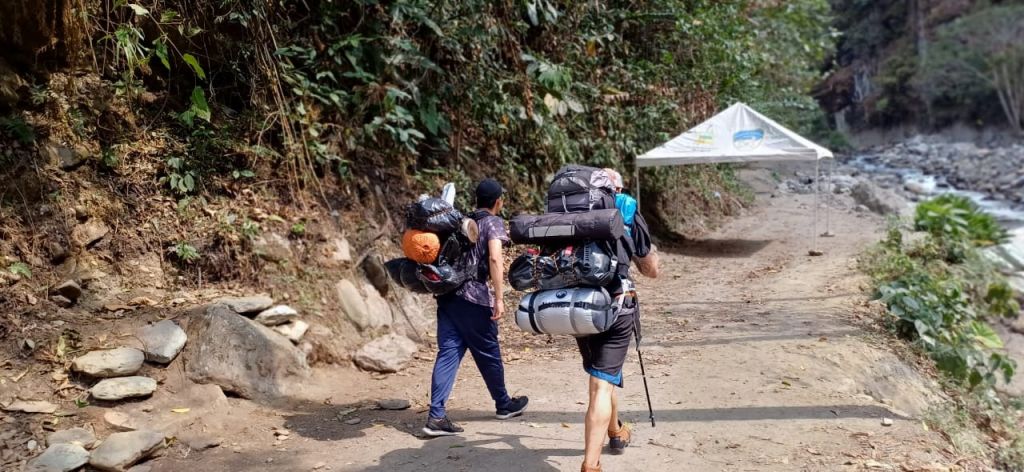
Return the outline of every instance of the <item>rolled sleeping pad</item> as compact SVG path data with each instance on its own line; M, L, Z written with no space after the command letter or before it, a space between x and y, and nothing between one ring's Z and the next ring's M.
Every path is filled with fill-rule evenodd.
M625 228L621 213L615 208L606 210L595 210L578 213L547 213L540 215L518 215L511 220L511 238L514 243L546 245L562 243L571 241L617 240L623 236Z
M523 291L539 289L548 290L580 286L603 287L613 281L616 275L617 262L601 244L593 242L575 246L568 246L550 255L543 255L527 253L519 256L510 265L508 278L511 286L517 290Z
M441 243L438 235L434 233L412 229L408 229L403 233L401 245L404 255L408 258L418 263L428 264L436 261L441 250Z
M579 287L575 288L537 291L524 296L516 312L516 324L521 330L535 334L570 335L579 337L602 333L609 329L617 319L618 311L613 308L613 299L604 288Z
M462 234L465 235L468 241L474 244L477 242L479 235L479 230L478 223L474 220L470 218L464 218L462 221Z

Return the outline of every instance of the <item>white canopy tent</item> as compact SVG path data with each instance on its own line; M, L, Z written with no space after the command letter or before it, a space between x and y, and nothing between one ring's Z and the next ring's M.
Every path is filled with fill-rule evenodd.
M658 147L636 158L637 199L640 199L639 169L645 167L693 164L798 161L816 161L814 226L815 242L817 234L817 205L821 159L830 159L830 163L835 162L832 152L795 133L742 103L736 103L713 117Z

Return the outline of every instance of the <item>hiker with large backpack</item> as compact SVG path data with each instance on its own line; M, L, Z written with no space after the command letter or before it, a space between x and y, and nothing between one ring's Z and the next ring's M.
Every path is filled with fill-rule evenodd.
M458 266L470 272L468 279L454 290L437 296L437 340L438 350L431 381L431 402L427 422L422 431L429 436L445 436L458 434L464 430L448 418L445 406L455 382L458 369L465 352L470 351L495 404L497 419L508 419L521 415L527 407L528 397L510 397L506 390L503 364L499 345L497 321L504 315L505 309L502 297L504 270L503 248L509 241L503 220L498 215L503 205L501 184L492 179L485 179L476 188L476 211L469 216L475 221L478 231L475 245L459 259Z
M616 387L624 387L622 370L632 337L640 342L639 306L629 271L631 259L649 256L650 236L643 218L637 213L627 235L625 222L615 204L616 186L608 172L602 169L570 165L557 171L547 196L547 213L539 216L521 215L512 220L512 238L514 243L540 246L518 257L511 267L509 277L514 288L533 291L524 296L516 313L516 323L522 330L536 334L571 335L575 337L588 378L589 404L585 419L585 445L582 472L601 472L600 458L606 434L611 452L621 454L631 441L631 429L619 419Z

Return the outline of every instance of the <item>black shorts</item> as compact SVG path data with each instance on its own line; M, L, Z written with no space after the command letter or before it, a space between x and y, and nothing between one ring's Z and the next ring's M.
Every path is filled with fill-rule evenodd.
M624 384L622 370L633 334L635 317L640 315L635 306L631 311L621 314L610 328L606 331L598 334L576 338L582 358L583 368L589 375L608 382L621 388Z

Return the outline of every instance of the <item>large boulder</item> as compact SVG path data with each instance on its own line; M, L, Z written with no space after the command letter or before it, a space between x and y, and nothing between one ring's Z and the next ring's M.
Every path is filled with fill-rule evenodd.
M254 252L260 257L270 262L281 262L289 260L292 254L289 240L281 235L274 233L268 233L258 236L253 243Z
M164 434L152 431L133 431L110 434L92 453L89 463L92 467L104 471L122 471L166 446Z
M117 348L115 349L93 351L75 359L72 364L72 370L94 377L105 378L127 376L135 373L142 367L145 357L143 352L132 348Z
M137 332L138 338L142 344L146 359L153 362L164 363L170 363L179 353L183 348L187 340L187 335L174 321L164 320L141 328Z
M890 190L880 188L872 182L866 181L860 181L851 189L851 195L857 203L865 206L873 212L883 215L899 214L908 206L906 200Z
M262 325L237 314L225 305L215 304L208 307L204 313L190 321L188 328L189 342L185 350L184 359L186 373L191 380L198 383L210 383L220 386L224 391L236 393L244 398L269 400L286 395L292 385L301 388L301 380L309 376L310 371L305 359L305 354L284 337Z
M363 282L363 288L366 295L364 296L351 281L344 279L336 283L336 292L343 311L351 322L361 331L370 330L390 326L392 319L392 314L389 305L375 288L368 282Z
M432 332L435 318L432 314L427 312L424 306L427 302L426 297L413 294L405 289L395 293L398 299L393 307L394 317L393 330L398 333L417 341L424 341L429 332Z
M412 359L417 350L417 344L405 336L392 333L376 339L366 344L355 353L353 360L357 366L365 370L387 373L397 372L405 367Z

